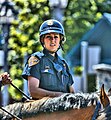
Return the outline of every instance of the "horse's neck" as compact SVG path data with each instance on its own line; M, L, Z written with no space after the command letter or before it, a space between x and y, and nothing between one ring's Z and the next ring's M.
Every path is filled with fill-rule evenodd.
M59 111L63 110L61 111L72 109L72 108L75 109L80 108L78 109L85 108L94 104L95 103L97 103L93 101L97 101L97 95L93 93L94 94L86 94L80 93L74 94L66 93L59 97L51 98L44 98L40 100L32 101L24 103L17 103L10 105L9 105L4 108L16 115L19 116L19 115L27 117L25 116L33 116L39 114L37 113L46 112L50 112ZM6 115L5 113L4 116Z

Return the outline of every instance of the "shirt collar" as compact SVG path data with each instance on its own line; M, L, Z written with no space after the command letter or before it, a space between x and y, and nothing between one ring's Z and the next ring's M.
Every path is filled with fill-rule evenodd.
M54 61L55 57L50 54L48 50L44 49L43 52L47 57L53 61ZM56 55L54 56L58 57L57 53L55 53Z
M59 61L57 62L62 63L62 59L64 59L60 57L57 53L56 51L55 56L55 57L50 54L48 50L44 49L43 52L50 60L55 61Z

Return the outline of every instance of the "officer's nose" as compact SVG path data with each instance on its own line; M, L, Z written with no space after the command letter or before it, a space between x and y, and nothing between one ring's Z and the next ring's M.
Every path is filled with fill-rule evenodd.
M51 36L51 39L50 39L53 43L55 41L55 37Z

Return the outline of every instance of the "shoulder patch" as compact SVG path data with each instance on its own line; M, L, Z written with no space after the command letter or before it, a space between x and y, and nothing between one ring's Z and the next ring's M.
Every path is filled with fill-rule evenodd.
M30 67L34 65L38 64L39 60L40 61L37 57L33 56L31 56L28 61L29 68Z

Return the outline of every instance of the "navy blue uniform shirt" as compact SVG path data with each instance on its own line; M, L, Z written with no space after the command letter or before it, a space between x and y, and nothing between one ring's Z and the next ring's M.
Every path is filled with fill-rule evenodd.
M28 76L31 76L36 78L41 81L40 82L40 83L39 87L44 89L53 91L64 92L64 93L69 92L69 85L70 87L73 83L73 80L66 62L57 55L57 52L54 58L52 55L50 55L48 51L44 49L42 52L37 52L31 55L30 59L31 57L36 60L35 61L33 60L31 61L33 61L31 67L29 64L27 59L27 61L25 65L25 66L22 76L25 79L27 79ZM36 59L34 58L37 57L36 58L38 59ZM33 58L32 56L33 56L34 56Z
M0 80L0 92L1 90L2 82Z

